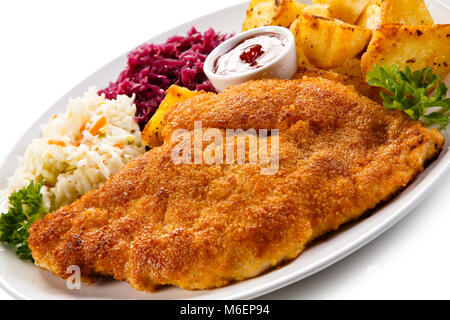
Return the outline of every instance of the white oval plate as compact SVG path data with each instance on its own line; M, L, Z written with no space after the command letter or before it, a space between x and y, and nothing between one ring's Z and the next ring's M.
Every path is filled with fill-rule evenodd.
M309 276L329 266L352 253L377 237L404 217L428 195L431 189L450 166L450 152L448 141L439 157L402 192L386 205L379 208L372 215L345 227L320 242L316 242L291 263L253 279L235 283L226 287L212 290L196 291L189 291L173 287L164 288L154 293L139 292L131 288L128 283L106 279L102 279L94 285L82 285L80 290L67 290L65 281L27 262L20 261L12 250L0 246L0 284L11 296L21 299L238 299L253 298L273 291ZM40 117L19 141L0 168L0 188L6 187L6 177L12 176L17 164L17 157L23 154L31 139L40 136L40 125L46 123L52 114L64 111L69 97L78 97L90 86L104 87L112 80L116 79L126 62L126 53L105 66L78 85L58 101ZM210 27L222 32L239 32L248 4L244 3L206 16L180 26L147 41L160 44L173 34L185 34L193 23L198 29L203 31ZM429 3L430 10L437 23L449 23L450 9L436 0Z

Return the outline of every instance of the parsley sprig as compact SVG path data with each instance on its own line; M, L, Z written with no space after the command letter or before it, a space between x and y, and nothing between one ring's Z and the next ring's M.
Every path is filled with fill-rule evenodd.
M396 109L401 110L410 116L413 120L420 120L427 125L437 124L441 129L445 129L449 123L450 111L450 98L446 98L448 88L441 80L440 76L433 73L431 68L426 68L412 72L407 65L402 72L397 64L393 64L389 67L384 64L380 66L376 64L373 70L368 72L366 76L366 81L372 86L379 87L388 92L381 91L380 94L383 99L383 104L388 110L392 110ZM426 94L436 86L434 94L430 97ZM434 110L427 110L432 107Z
M26 187L18 191L11 194L8 199L9 201L9 207L8 212L0 215L0 241L14 245L16 249L16 253L20 259L29 260L33 261L31 253L28 244L29 233L28 230L33 222L45 215L46 211L43 205L42 196L40 192L43 182L36 183L32 182Z

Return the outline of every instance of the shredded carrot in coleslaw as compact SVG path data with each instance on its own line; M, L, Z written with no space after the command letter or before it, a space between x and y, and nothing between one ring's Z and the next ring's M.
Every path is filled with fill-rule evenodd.
M100 132L98 131L105 126L106 126L107 122L107 120L105 116L103 114L91 127L89 130L89 131L92 135L96 135Z
M65 142L63 141L50 139L49 141L48 139L48 144L51 145L56 145L64 147L66 146Z

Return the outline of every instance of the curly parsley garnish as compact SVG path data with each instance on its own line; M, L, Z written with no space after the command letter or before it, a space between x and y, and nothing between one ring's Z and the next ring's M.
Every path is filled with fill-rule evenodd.
M423 70L411 72L410 68L406 66L402 72L399 66L394 64L388 67L384 64L380 66L376 64L373 70L368 72L366 76L366 80L369 85L382 88L388 92L381 91L380 94L383 99L383 104L388 110L392 110L396 109L401 110L415 120L420 120L427 125L437 124L441 129L445 129L449 123L450 111L450 98L446 98L448 88L441 80L440 76L433 73L431 68L424 68ZM428 98L427 93L436 86L434 94ZM427 112L428 108L433 108L432 112Z
M27 186L18 191L11 194L9 198L9 208L7 213L0 215L0 241L14 245L16 249L16 253L20 259L29 260L33 261L31 253L28 244L29 233L28 231L32 223L43 216L47 213L43 205L42 196L40 192L43 182L36 183L32 182Z

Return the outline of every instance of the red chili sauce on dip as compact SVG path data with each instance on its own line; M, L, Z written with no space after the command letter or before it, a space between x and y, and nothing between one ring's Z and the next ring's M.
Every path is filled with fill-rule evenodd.
M288 40L279 34L267 32L255 35L243 40L230 50L218 58L215 62L215 73L219 75L230 75L238 73L242 73L257 69L269 63L275 59L287 48Z

